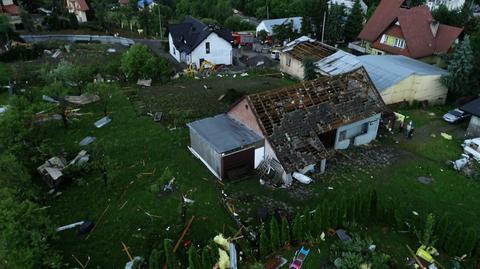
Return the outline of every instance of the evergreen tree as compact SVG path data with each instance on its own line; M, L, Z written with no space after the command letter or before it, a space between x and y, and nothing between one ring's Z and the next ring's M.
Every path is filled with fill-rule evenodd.
M317 235L321 234L322 230L324 229L322 221L323 216L322 215L323 209L320 207L322 206L317 206L313 217L312 224L313 230L315 230Z
M260 234L260 240L259 245L260 255L263 256L270 254L271 250L271 245L268 238L266 233L264 229L263 228Z
M282 218L281 227L280 240L282 245L285 245L290 243L290 231L288 222L286 218Z
M363 15L361 6L359 0L356 0L353 6L350 14L348 15L347 20L345 26L345 40L346 42L350 42L356 40L363 27L364 16Z
M299 213L296 214L293 225L293 232L294 238L297 242L297 243L302 241L304 238L303 222Z
M475 60L474 53L471 46L469 37L467 36L464 41L455 47L455 51L448 61L448 75L442 77L442 83L448 88L450 92L456 96L463 96L468 95L475 96L480 94L480 78L476 72Z
M344 19L346 15L345 6L343 5L332 4L329 9L327 18L326 22L325 33L325 40L333 44L338 43L344 39L344 33L345 21Z
M379 206L377 192L376 190L372 190L370 194L370 210L369 208L370 217L376 218L377 216L378 218L378 208Z
M150 269L157 269L162 267L161 260L160 251L156 249L153 249L151 252L149 259L149 264L148 262L149 268Z
M447 238L449 230L449 226L450 224L449 219L447 215L444 215L437 223L435 229L435 233L438 239L438 246L444 248Z
M211 252L209 247L207 246L205 246L202 251L201 257L202 263L202 268L212 268L214 263L211 256Z
M307 205L304 209L303 216L303 228L305 233L310 233L312 228L311 223L311 217L310 210L308 206Z
M437 240L434 235L434 229L436 221L435 222L435 217L432 213L428 214L422 231L417 231L417 239L418 237L420 243L423 245L428 246L426 247L434 246Z
M168 269L171 269L176 268L176 260L175 255L173 252L172 241L168 239L164 239L164 246L165 262L167 266Z
M195 247L195 246L192 245L189 249L188 252L188 259L189 269L200 269L200 263L197 251Z
M479 241L478 235L477 235L476 231L472 229L468 229L466 233L464 233L464 236L460 246L459 253L461 255L465 254L470 257L473 252L475 247Z
M321 215L322 215L321 220L322 218L322 229L326 229L331 228L332 222L331 224L330 215L330 208L329 206L325 201L322 206Z
M272 251L278 250L279 249L281 245L280 238L280 232L278 223L276 219L275 218L271 218L270 225L270 235L271 247Z
M462 243L461 241L463 237L462 238L463 227L461 223L456 223L453 227L453 229L452 229L447 237L446 243L444 248L450 256L459 255L463 255L463 253L459 253L459 249Z

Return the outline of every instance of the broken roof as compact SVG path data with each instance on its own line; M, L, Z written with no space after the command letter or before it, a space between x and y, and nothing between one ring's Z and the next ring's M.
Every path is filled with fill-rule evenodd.
M273 33L273 27L275 26L282 25L290 23L292 23L295 31L299 31L301 29L302 25L302 17L291 17L287 18L282 18L274 19L264 20L260 22L259 26L263 24L267 30L268 33ZM258 25L257 28L258 30Z
M355 55L346 52L342 50L338 50L338 51L331 55L320 60L315 63L317 71L323 75L337 75L350 72L361 67L362 65L361 63Z
M221 114L216 116L199 120L186 125L192 130L193 130L210 144L214 148L217 153L223 153L252 145L263 140L264 139L241 123L231 118L225 114Z
M410 58L400 55L366 55L357 57L367 71L370 77L378 90L381 92L390 87L407 78L412 75L418 75L427 76L425 75L439 76L448 74L448 72L435 66Z
M221 38L230 43L233 39L230 31L224 28L219 27L215 25L207 25L200 21L188 15L183 22L176 24L170 24L168 28L173 40L173 42L177 50L188 53L192 52L197 46L211 34L214 33L218 35Z
M262 130L274 149L279 160L287 171L296 171L329 156L331 151L326 149L320 138L321 134L334 130L341 126L376 115L384 110L385 105L363 67L351 72L337 76L325 77L291 86L286 88L264 92L247 96L247 101L254 112Z
M460 107L460 109L475 116L480 117L480 98L478 98Z
M405 0L382 0L372 16L368 21L359 35L359 38L373 43L372 46L379 49L395 54L400 54L414 58L419 58L431 55L446 53L464 29L441 24L438 24L438 29L435 35L432 30L431 23L434 23L434 19L428 7L424 5L408 9L400 7ZM379 41L384 33L390 30L404 38L406 43L406 48L402 49L382 44ZM397 30L389 28L397 28L401 28Z

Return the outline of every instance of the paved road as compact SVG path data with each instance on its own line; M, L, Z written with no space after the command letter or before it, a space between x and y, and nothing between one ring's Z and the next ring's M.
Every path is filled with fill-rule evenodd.
M137 43L143 44L147 46L156 54L161 57L168 59L172 66L176 71L177 72L183 72L183 70L188 67L184 64L179 63L167 52L162 48L162 44L159 40L145 39L135 39L133 40Z

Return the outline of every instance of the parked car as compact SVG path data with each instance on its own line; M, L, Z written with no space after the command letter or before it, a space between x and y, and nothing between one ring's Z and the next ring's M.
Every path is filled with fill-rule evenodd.
M469 156L470 156L474 159L480 162L480 136L479 138L469 139L465 140L463 145L462 143L462 145L464 148L464 153Z
M456 108L443 115L443 119L448 122L451 123L457 123L465 120L469 118L471 115L457 108Z

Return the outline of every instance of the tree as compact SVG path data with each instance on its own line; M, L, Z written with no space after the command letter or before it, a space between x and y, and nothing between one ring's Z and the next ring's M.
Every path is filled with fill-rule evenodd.
M454 96L461 96L470 95L475 96L480 93L480 79L475 71L478 67L475 66L475 57L470 43L470 39L467 35L462 43L455 47L455 51L448 61L448 75L443 76L441 81L449 90Z
M434 19L443 24L459 27L463 27L469 20L473 15L469 7L469 4L465 4L462 9L449 10L445 5L441 4L440 6L432 11L432 15Z
M344 27L345 23L344 18L346 16L345 7L346 6L342 5L332 4L329 9L326 25L325 34L325 39L332 44L340 42L344 39Z
M230 16L225 20L224 25L226 28L232 31L242 31L255 29L255 26L252 24L248 22L242 21L242 19L240 17L236 16Z
M305 206L303 213L303 228L305 233L310 233L312 227L311 224L311 219L310 208L307 206Z
M20 17L25 29L29 32L33 32L35 29L35 25L32 17L29 12L22 8L20 8Z
M304 238L304 235L303 222L299 213L297 213L294 219L293 228L293 232L294 238L297 242L302 242Z
M274 251L279 249L281 245L280 238L280 232L278 223L276 219L275 218L271 218L270 223L270 235L271 249Z
M159 250L157 249L153 249L151 252L149 259L148 266L149 264L149 269L157 269L162 267L164 265L162 264L161 263L161 254Z
M276 40L283 41L291 40L297 38L298 34L294 28L293 23L294 22L288 22L290 23L286 23L279 25L274 25L272 31L273 29L273 34Z
M262 30L257 33L257 38L261 41L263 42L267 40L268 36L268 32L264 30Z
M363 15L361 6L359 0L356 0L353 6L350 14L348 15L347 20L345 26L345 40L346 42L350 42L356 40L363 27L364 16Z
M10 41L10 37L11 33L13 30L7 16L3 14L0 14L0 34L3 42L7 43Z
M68 109L69 109L67 101L66 102L65 97L68 93L68 90L59 82L53 82L43 88L43 94L49 96L58 100L58 105L54 105L54 111L61 115L62 121L65 128L69 127Z
M316 69L315 63L313 59L309 57L305 57L302 62L302 63L304 70L304 80L306 81L315 79L317 76L315 69Z
M477 235L476 231L470 228L471 229L467 229L467 231L464 235L463 239L460 246L459 253L461 255L465 254L470 257L473 252L475 247L479 241L478 235Z
M447 215L443 215L437 223L435 227L435 235L437 236L438 240L438 246L440 247L444 247L446 242L447 237L449 230L450 223L449 219Z
M290 243L290 231L288 222L286 218L282 218L280 236L280 240L282 245L285 245Z
M38 205L28 200L18 198L17 194L5 188L0 189L0 243L0 267L5 268L19 269L50 268L60 268L61 257L51 248L49 243L55 235L55 231L49 217L45 213Z
M167 268L171 269L176 268L176 260L175 255L173 252L172 241L169 239L164 239L164 246L165 262L167 266Z
M312 229L318 232L317 233L317 234L321 234L322 229L323 231L323 227L322 218L323 218L322 213L323 210L322 210L321 206L317 206L314 213L312 223Z
M319 40L322 34L324 16L328 9L327 1L323 0L303 0L301 6L302 6L301 15L305 21L301 23L303 28L303 32L305 35L310 28L317 38ZM307 25L302 25L305 24Z
M121 67L128 79L136 80L137 79L146 79L150 78L155 79L164 79L169 77L172 73L170 66L167 60L163 58L159 58L152 54L146 45L135 44L126 52L122 55L121 63Z
M191 269L200 269L200 263L197 251L195 247L195 246L192 245L188 250L188 264L189 264L188 268Z
M211 251L210 250L208 246L205 246L202 251L201 258L202 264L202 268L212 268L214 263L212 259Z
M450 256L459 255L463 255L463 253L460 253L460 247L462 244L463 225L460 223L456 223L453 227L453 228L448 235L447 238L444 249L445 249Z
M108 116L108 107L111 100L114 94L119 91L119 88L117 84L107 83L102 82L100 83L91 83L87 85L87 92L93 93L98 95L103 105L103 108L104 116Z
M259 248L260 254L261 256L265 256L269 254L270 254L271 249L271 245L268 238L266 233L264 229L261 230L260 237Z
M424 225L423 230L415 232L417 233L417 237L420 243L425 246L427 247L434 246L437 240L434 234L434 228L436 224L435 217L432 213L428 214Z

